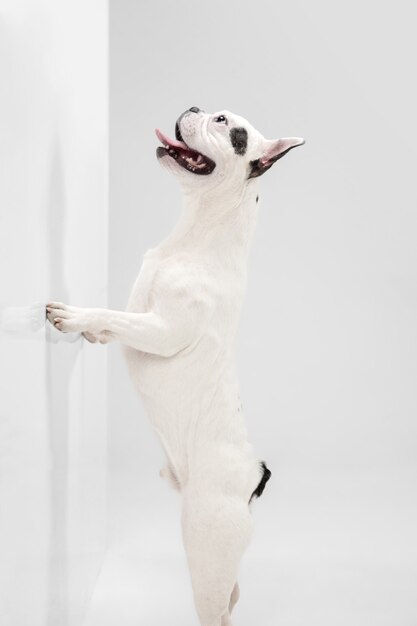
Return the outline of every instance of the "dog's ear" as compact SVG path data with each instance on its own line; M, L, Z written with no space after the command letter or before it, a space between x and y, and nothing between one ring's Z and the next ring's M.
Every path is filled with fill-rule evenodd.
M290 137L286 138L282 138L277 140L265 140L265 148L263 154L257 159L250 162L250 169L249 178L258 177L264 173L278 160L286 154L293 148L304 144L305 140L298 137Z

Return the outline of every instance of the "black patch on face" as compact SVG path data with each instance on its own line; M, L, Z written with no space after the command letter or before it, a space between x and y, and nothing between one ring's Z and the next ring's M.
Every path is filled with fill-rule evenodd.
M232 128L230 131L230 140L236 154L242 156L246 153L247 147L248 138L248 134L246 129L242 127Z
M256 203L258 203L259 199L259 195L257 195L256 199Z
M271 471L267 468L266 464L262 461L261 464L261 468L263 472L263 474L259 484L252 494L249 501L250 504L251 500L255 497L259 498L262 494L264 490L266 484L269 479L270 479L271 475Z

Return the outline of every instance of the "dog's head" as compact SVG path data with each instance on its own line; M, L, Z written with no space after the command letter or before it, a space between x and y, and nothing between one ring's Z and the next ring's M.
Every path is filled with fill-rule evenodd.
M175 125L175 140L168 137L157 129L156 133L163 146L157 147L157 156L160 162L178 176L183 185L195 189L199 185L202 191L217 188L236 190L244 185L250 180L263 174L277 161L293 148L304 144L304 139L297 137L291 137L274 140L267 140L250 124L243 118L228 111L223 111L212 114L206 113L197 107L192 107L180 116Z

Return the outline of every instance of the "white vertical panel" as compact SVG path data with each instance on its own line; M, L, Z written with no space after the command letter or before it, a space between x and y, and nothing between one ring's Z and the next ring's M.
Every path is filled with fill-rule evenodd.
M103 555L105 534L106 420L106 347L87 344L78 335L65 337L44 323L44 303L52 298L80 306L107 306L107 4L104 0L65 1L51 0L0 2L0 267L2 330L0 337L0 623L15 626L73 626L81 624Z

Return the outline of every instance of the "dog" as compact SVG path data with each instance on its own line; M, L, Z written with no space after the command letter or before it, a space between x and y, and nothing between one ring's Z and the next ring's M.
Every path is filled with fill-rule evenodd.
M259 178L292 149L305 143L301 137L267 140L243 118L228 111L210 114L193 106L181 115L175 124L175 140L156 129L156 134L161 144L156 150L159 163L177 177L183 192L184 202L183 213L171 234L156 247L146 252L125 312L94 308L80 308L57 302L47 303L47 318L61 332L79 331L90 342L120 341L127 362L128 370L166 455L167 464L160 474L182 495L182 535L191 578L196 609L201 626L230 626L232 610L239 596L237 579L239 564L252 534L251 502L261 494L271 474L265 463L256 459L247 436L240 397L234 357L234 346L240 311L245 291L248 254L259 208Z

